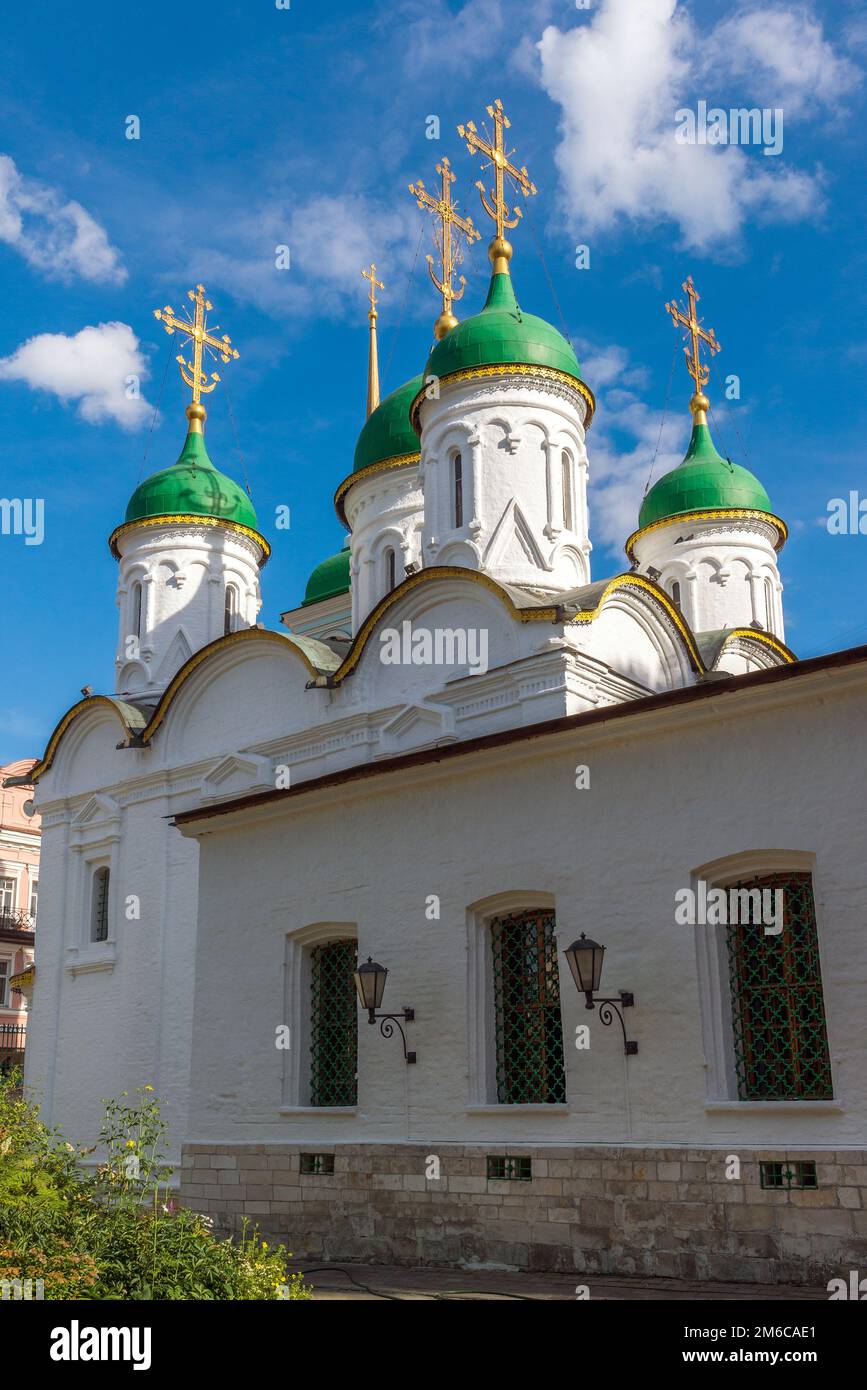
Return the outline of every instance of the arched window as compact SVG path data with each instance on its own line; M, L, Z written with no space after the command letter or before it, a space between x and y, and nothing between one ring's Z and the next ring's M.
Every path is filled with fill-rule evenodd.
M562 491L563 525L564 529L574 531L574 516L572 462L570 454L564 451L561 458L562 472Z
M92 942L104 942L108 939L110 870L107 866L101 866L94 871L91 887L91 921L90 938Z
M562 1103L567 1100L554 911L549 909L533 909L496 918L490 923L493 967L497 1097L500 1104Z
M353 1106L357 1100L357 999L354 976L357 965L357 942L353 939L342 939L315 946L311 953L310 1105L315 1106Z
M766 614L766 625L769 632L774 632L774 605L773 584L770 578L766 577L764 581Z
M226 586L224 609L224 635L228 635L236 629L238 613L238 591L234 585L230 584Z
M681 608L681 586L679 581L672 581L670 585L670 591L672 599L679 611Z
M396 554L394 548L388 548L384 554L385 588L385 592L388 593L392 591L396 584Z
M738 1100L823 1100L832 1098L833 1090L826 1026L812 880L810 873L788 873L755 878L730 886L726 931ZM776 919L777 902L782 905L782 921Z
M142 620L143 591L141 582L137 581L132 585L130 610L131 618L131 634L141 638Z
M463 517L464 513L463 502L463 482L462 455L458 452L453 457L453 519L455 528L463 527Z

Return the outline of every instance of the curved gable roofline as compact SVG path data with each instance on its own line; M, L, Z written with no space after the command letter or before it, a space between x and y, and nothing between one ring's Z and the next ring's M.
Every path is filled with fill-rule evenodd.
M142 709L126 701L107 695L96 695L86 697L68 710L58 723L50 736L42 756L33 767L27 778L27 782L35 784L42 775L51 767L62 739L69 727L83 714L99 706L105 706L116 716L124 731L127 747L140 740L141 732L147 723L147 715Z
M797 661L796 654L784 643L770 633L752 628L736 628L726 630L718 634L709 635L718 640L703 646L704 657L709 669L716 670L720 659L728 646L738 641L749 641L771 650L782 659L783 663L790 664Z
M268 629L248 628L218 638L192 655L183 665L166 688L142 734L141 741L146 745L163 722L170 706L181 689L200 666L230 647L255 641L276 642L296 653L312 676L316 678L329 668L332 662L336 666L340 659L325 645L312 639L276 632Z
M356 668L374 630L385 613L412 591L424 585L444 580L453 579L473 583L488 590L498 597L515 621L557 621L560 611L556 605L521 607L514 601L512 593L522 597L519 590L509 590L485 574L462 566L432 566L421 570L405 579L378 602L359 629L339 668L332 673L318 678L312 684L331 687L339 686Z
M53 763L61 740L72 723L82 714L96 705L105 705L118 717L126 736L125 746L146 746L162 723L171 704L186 682L202 664L231 646L250 641L276 642L295 652L313 677L319 676L332 665L339 665L339 658L324 645L314 640L251 627L217 639L192 655L178 671L152 710L144 709L115 697L104 695L91 696L79 702L64 715L50 737L44 754L28 776L28 782L37 780Z
M576 592L575 597L579 605L565 620L573 622L591 622L599 615L603 607L616 592L622 589L634 590L640 596L650 599L663 609L679 634L695 670L703 674L707 668L703 660L693 632L672 600L661 587L651 580L632 572L625 572L607 581L598 582ZM590 599L590 606L584 607L584 599ZM568 600L564 607L569 607Z

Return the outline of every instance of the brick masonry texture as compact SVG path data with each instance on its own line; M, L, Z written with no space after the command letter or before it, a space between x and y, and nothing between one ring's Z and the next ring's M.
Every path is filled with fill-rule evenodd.
M180 1200L189 1208L210 1215L220 1231L239 1230L244 1215L254 1219L265 1238L284 1243L296 1257L411 1265L497 1263L523 1270L815 1285L853 1269L867 1269L867 1151L740 1150L740 1180L727 1180L725 1150L594 1147L333 1145L315 1151L334 1153L334 1175L301 1175L299 1154L311 1150L295 1144L198 1144L184 1146ZM815 1160L819 1190L763 1191L759 1178L760 1160L789 1161ZM488 1181L486 1156L505 1153L533 1158L531 1181ZM429 1156L440 1159L440 1179L425 1178Z

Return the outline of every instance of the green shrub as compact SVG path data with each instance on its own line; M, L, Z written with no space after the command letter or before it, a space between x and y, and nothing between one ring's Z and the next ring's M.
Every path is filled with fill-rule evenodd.
M107 1101L99 1140L105 1157L93 1174L83 1170L79 1162L96 1150L76 1149L39 1120L37 1107L17 1094L15 1077L0 1079L0 1279L44 1279L45 1298L142 1300L307 1300L313 1293L299 1275L286 1276L287 1253L282 1246L271 1248L246 1226L238 1239L217 1239L208 1218L179 1207L169 1196L170 1171L162 1147L165 1129L152 1086L140 1087L132 1104L127 1094Z

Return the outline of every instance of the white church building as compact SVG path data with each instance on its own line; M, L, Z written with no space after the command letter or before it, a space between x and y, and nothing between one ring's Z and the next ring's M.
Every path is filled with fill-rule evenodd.
M116 692L86 697L62 717L32 775L42 826L40 929L28 1030L26 1082L48 1121L84 1142L98 1129L102 1097L151 1083L165 1105L183 1202L233 1227L246 1215L300 1256L783 1282L819 1282L867 1263L867 1083L865 811L859 748L867 707L867 648L799 662L786 644L779 558L788 532L757 478L715 450L698 360L683 462L647 491L619 574L593 577L587 488L594 396L565 337L519 305L500 226L486 302L462 323L439 321L435 346L409 382L372 408L334 502L349 545L321 564L277 631L257 625L268 546L247 494L208 458L204 407L196 390L180 458L138 486L109 542L118 562Z

